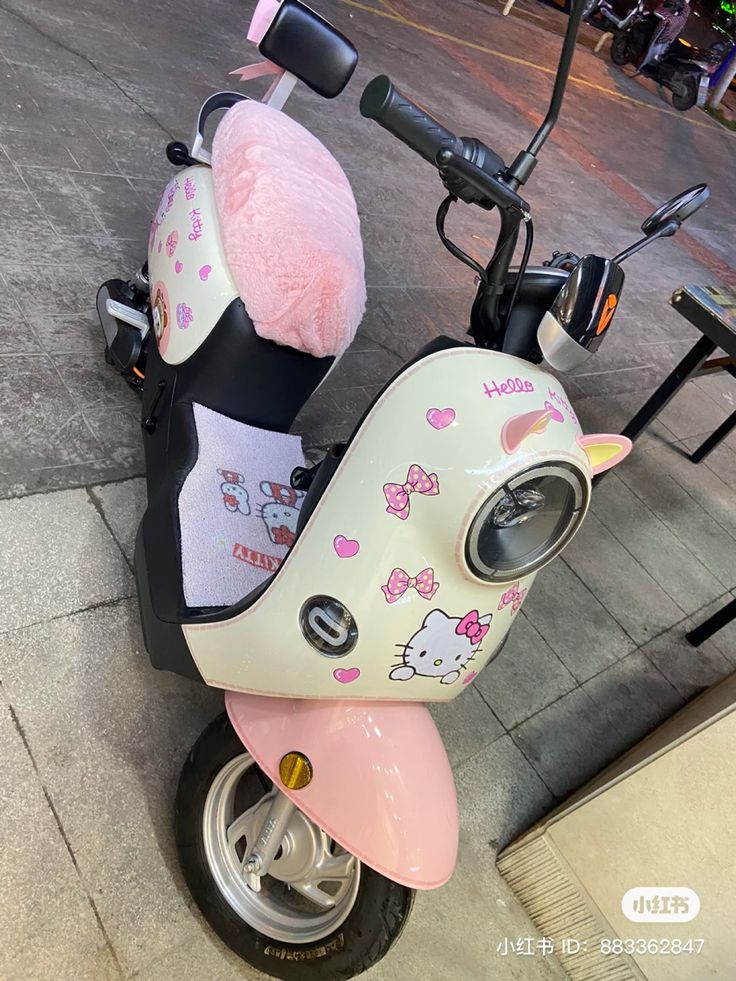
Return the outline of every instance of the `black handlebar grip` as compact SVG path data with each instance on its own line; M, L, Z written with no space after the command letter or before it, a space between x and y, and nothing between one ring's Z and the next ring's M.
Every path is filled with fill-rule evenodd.
M429 162L436 166L438 153L445 148L459 154L461 141L432 117L400 93L386 75L379 75L366 86L360 101L360 112L366 118L373 119Z

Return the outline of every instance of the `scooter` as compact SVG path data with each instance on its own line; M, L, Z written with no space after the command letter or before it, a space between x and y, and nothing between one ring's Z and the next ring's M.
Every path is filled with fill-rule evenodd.
M619 31L625 30L632 22L644 12L646 5L646 0L638 0L621 18L617 15L613 6L609 0L586 0L583 12L583 19L592 26L604 30L610 30L615 29Z
M179 170L164 190L151 227L147 262L133 278L103 283L97 298L109 361L141 395L148 497L135 548L135 569L145 643L153 665L225 690L225 713L204 731L183 766L176 802L176 839L186 881L201 912L226 944L253 966L279 979L348 979L379 961L400 936L416 891L438 888L452 876L458 843L457 803L449 761L425 702L450 700L465 691L499 652L538 571L558 555L578 529L589 506L592 478L624 458L632 444L618 435L584 435L563 386L540 363L565 371L584 361L606 338L622 291L624 260L659 237L671 236L709 195L701 184L658 209L643 225L644 238L613 259L589 255L560 266L528 268L533 229L530 209L520 192L559 113L582 11L579 4L570 18L549 112L529 145L509 166L479 139L458 138L379 75L365 88L360 110L435 166L448 193L437 214L437 231L451 253L477 270L479 282L467 343L440 336L414 355L378 394L346 443L333 446L318 466L305 465L299 439L288 432L299 409L326 378L356 331L366 301L358 214L348 181L326 148L280 109L297 78L322 97L336 97L349 81L358 57L350 41L298 0L259 0L248 35L265 60L238 71L245 80L271 73L274 81L262 103L230 91L210 97L200 112L191 148L176 142L166 152ZM499 213L499 243L485 269L448 238L443 227L449 207L460 201ZM224 108L209 150L204 145L205 123ZM519 268L510 267L522 226L527 238Z
M636 65L639 74L652 79L672 92L672 106L681 111L687 111L695 106L702 107L706 105L711 76L715 71L723 58L723 44L718 42L709 50L697 49L677 38L661 58L653 58L653 49L657 42L664 21L657 12L639 13L615 35L611 48L611 61L621 67L629 63Z

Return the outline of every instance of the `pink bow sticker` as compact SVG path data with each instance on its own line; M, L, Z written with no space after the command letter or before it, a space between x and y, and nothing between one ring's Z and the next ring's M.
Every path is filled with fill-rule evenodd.
M507 605L511 605L512 611L512 615L517 612L521 605L527 592L527 589L519 591L519 582L517 581L503 594L498 606L499 611L503 610Z
M430 600L434 595L439 587L439 583L435 581L433 569L427 567L414 577L410 577L402 568L395 568L390 575L387 584L380 587L390 605L395 602L409 589L416 589L417 593L426 600Z
M409 496L414 493L430 496L438 495L440 491L438 479L436 474L427 474L419 465L413 464L408 471L406 481L403 485L395 483L388 483L383 486L383 490L388 506L385 511L404 520L409 516L410 510Z
M456 634L461 636L466 635L473 646L480 644L487 633L489 629L489 625L480 623L478 610L474 610L465 615L455 629Z

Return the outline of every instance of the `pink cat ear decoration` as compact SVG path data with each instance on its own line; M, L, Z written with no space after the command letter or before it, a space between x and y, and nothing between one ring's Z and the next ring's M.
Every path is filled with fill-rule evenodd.
M559 421L556 416L560 414L552 406L541 410L535 410L511 417L504 423L501 434L502 447L506 453L514 453L523 441L530 435L544 432L551 420Z
M577 437L577 443L586 453L593 475L605 472L623 460L630 452L633 444L629 438L616 434L592 434Z

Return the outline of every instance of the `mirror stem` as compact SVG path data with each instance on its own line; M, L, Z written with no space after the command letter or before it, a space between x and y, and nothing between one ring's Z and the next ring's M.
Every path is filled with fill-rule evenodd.
M546 117L531 141L526 152L535 158L557 121L562 103L576 44L576 40L582 17L584 5L584 0L574 0L561 52L550 105Z
M680 227L680 222L672 220L663 225L658 230L635 243L615 256L612 261L619 264L641 250L648 245L661 238L673 236Z

